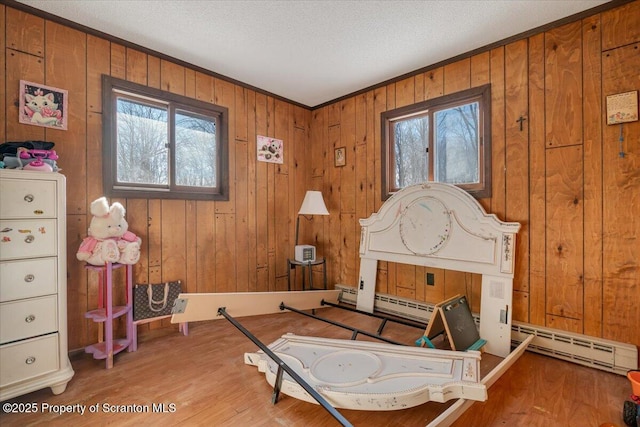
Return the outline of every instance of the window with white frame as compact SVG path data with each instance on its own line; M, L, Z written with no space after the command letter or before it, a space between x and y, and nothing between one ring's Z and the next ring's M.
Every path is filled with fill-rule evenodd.
M431 181L449 183L459 186L478 198L491 197L491 145L490 84L381 113L382 137L382 200L387 199L390 195L407 186Z
M103 81L103 172L105 191L112 197L164 198L228 200L228 112L226 108L104 75Z

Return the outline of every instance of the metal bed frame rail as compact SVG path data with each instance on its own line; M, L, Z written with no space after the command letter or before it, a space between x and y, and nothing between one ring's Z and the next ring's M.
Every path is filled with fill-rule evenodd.
M234 326L239 330L275 362L278 366L272 399L273 404L277 403L282 385L283 370L308 393L343 426L348 427L352 427L351 423L312 387L272 351L256 337L245 328L236 320L226 312L225 306L218 309L218 314L224 317Z
M227 312L225 307L219 307L217 313L226 319L255 344L278 365L272 398L272 404L276 404L279 398L283 377L283 370L297 383L340 423L345 427L352 426L347 419L289 366L270 349ZM381 336L383 329L388 321L424 330L426 325L419 323L380 314L367 312L322 300L321 304L381 319L381 323L376 334L329 319L315 315L315 309L310 313L289 306L281 302L279 306L280 310L286 310L321 321L325 322L338 327L352 331L352 340L356 340L358 334L363 335L396 345L407 345Z

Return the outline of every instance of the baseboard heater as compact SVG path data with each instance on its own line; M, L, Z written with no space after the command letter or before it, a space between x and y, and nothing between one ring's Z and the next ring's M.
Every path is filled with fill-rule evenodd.
M638 369L638 348L633 345L548 328L530 324L513 321L511 339L513 346L517 346L530 335L534 335L533 341L528 345L527 350L590 367L622 375L626 375L628 371ZM419 321L426 324L433 313L434 305L405 298L389 295L376 293L374 306L377 311ZM349 304L356 305L357 291L355 287L337 284L334 288L341 291L340 301ZM479 316L474 314L475 323L479 326Z

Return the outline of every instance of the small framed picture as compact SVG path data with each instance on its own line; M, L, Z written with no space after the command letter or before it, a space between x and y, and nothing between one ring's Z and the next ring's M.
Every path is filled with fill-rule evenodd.
M27 81L20 80L19 105L19 123L52 128L63 130L67 130L68 106L68 91L61 89Z
M341 167L346 165L346 147L339 147L341 148L336 148L334 154L334 165L337 167Z
M283 141L278 139L258 135L257 138L257 157L258 161L283 164Z
M636 121L638 120L638 90L606 96L607 125L617 124Z

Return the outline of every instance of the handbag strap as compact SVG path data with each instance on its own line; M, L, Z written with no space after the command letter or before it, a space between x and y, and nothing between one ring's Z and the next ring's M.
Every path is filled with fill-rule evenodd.
M169 284L168 282L164 284L164 295L162 300L158 301L154 300L153 297L152 285L150 284L148 285L147 290L149 309L155 312L161 311L166 307L169 291ZM162 306L157 309L152 306L152 304L162 304Z

